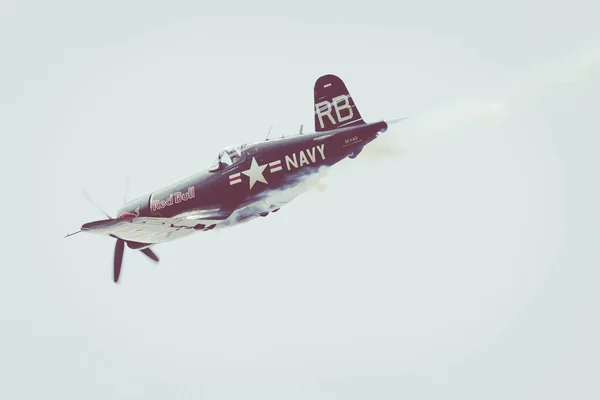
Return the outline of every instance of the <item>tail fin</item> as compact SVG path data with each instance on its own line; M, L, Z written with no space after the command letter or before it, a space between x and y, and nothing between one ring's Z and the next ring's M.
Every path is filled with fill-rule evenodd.
M365 124L357 108L344 83L339 77L330 74L322 76L317 79L314 88L315 130L317 132L329 130L356 125L363 125Z

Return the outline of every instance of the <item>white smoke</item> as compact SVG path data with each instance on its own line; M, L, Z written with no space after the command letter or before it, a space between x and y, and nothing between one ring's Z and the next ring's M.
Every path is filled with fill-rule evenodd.
M504 92L488 98L460 98L447 105L430 109L413 116L408 120L392 126L376 140L365 147L359 158L372 159L401 156L407 150L403 144L410 140L417 140L422 137L434 136L457 131L477 122L500 118L514 110L525 107L533 100L551 90L558 84L582 82L600 73L600 41L571 57L566 57L560 61L543 65L531 73L526 75L510 84L505 86Z
M456 130L473 123L488 119L496 118L501 116L508 112L508 105L506 101L500 100L468 99L459 99L453 103L440 108L425 112L422 115L415 118L416 123L414 129L419 136L427 136L443 134L447 132Z
M302 172L298 171L299 175L294 175L294 184L268 190L262 193L260 197L260 201L253 204L255 214L266 211L270 211L282 207L292 201L299 195L311 190L315 190L321 193L327 189L328 185L328 171L330 167L326 166L322 166L316 169L312 168Z
M407 152L406 138L415 138L444 134L462 129L471 124L486 120L499 118L510 112L511 108L516 108L532 98L539 96L559 83L583 81L597 72L600 65L600 43L599 43L566 62L544 66L534 73L517 82L508 93L493 100L477 98L461 98L445 106L426 111L409 119L390 126L388 130L366 146L356 159L370 162L391 157L400 157ZM305 191L312 190L322 193L328 188L328 167L321 167L317 170L306 170L293 187L268 191L263 198L267 204L284 205ZM408 134L402 135L404 128Z
M311 174L307 174L303 176L303 184L306 185L307 189L313 189L319 192L324 192L328 187L328 174L329 168L328 166L321 167L315 172Z

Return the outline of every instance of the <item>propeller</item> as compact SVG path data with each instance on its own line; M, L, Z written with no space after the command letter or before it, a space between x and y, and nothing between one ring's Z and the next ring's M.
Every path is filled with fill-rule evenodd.
M114 235L109 235L116 239L114 254L113 279L116 284L119 280L122 267L124 252L126 241ZM92 198L84 188L83 194L87 201L100 211L110 220L115 220L107 212L94 202ZM158 256L149 248L143 248L139 250L145 255L155 262L159 262ZM127 199L127 192L131 180L127 177L124 196L124 203ZM80 231L68 235L65 237L71 236L82 231Z

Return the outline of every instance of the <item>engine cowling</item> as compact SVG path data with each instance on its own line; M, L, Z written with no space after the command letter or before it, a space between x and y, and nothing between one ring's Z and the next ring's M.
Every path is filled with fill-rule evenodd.
M145 217L150 216L150 197L151 196L147 195L131 201L127 203L119 209L118 214L118 219L130 219L140 217Z

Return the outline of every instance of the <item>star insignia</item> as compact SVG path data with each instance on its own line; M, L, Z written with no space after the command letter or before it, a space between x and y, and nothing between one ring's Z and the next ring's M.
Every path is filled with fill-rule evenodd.
M264 171L268 164L259 165L254 157L253 157L250 168L248 170L242 171L242 175L243 174L249 177L249 181L250 189L252 189L255 183L258 181L268 184L268 183L263 174Z

